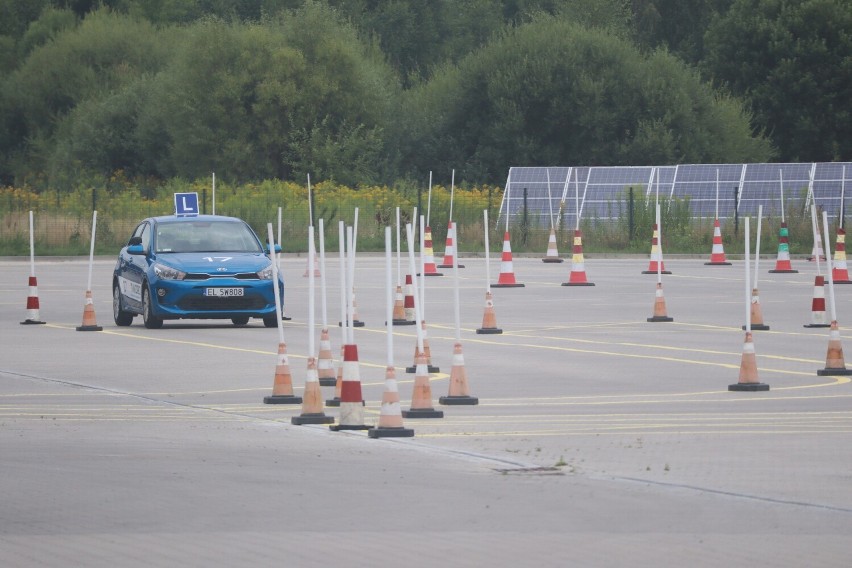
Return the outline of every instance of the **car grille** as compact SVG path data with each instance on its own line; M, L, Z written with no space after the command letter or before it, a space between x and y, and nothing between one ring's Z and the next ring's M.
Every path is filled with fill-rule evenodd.
M184 280L191 280L195 281L206 280L214 278L232 278L240 280L257 280L259 279L256 273L240 273L232 275L228 275L216 274L214 275L202 273L187 273L184 278Z
M217 311L240 310L258 310L262 309L266 306L266 302L262 297L256 296L244 296L242 297L187 297L178 302L177 307L185 311Z

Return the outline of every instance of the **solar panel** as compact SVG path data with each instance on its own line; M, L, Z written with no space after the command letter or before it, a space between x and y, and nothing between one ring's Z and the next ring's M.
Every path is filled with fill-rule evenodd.
M497 223L518 222L525 214L529 223L544 227L554 223L573 228L579 219L594 219L598 221L613 221L626 214L629 191L649 197L688 199L693 218L724 219L739 215L755 215L762 204L765 216L780 216L795 212L804 213L812 202L834 219L840 214L841 204L849 204L845 191L852 174L852 163L848 162L822 163L686 164L671 166L634 166L514 167L510 168Z

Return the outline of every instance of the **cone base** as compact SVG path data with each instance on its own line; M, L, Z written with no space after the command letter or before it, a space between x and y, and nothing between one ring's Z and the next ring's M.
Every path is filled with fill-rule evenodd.
M439 398L439 404L444 405L478 405L479 401L478 397L473 397L465 395L457 396L449 395L447 396L443 396Z
M338 424L336 425L330 425L329 428L332 431L359 430L370 430L374 427L370 425L346 425Z
M672 322L675 320L671 317L665 316L654 316L650 318L647 318L647 322Z
M499 328L479 328L475 330L477 334L502 334L503 330Z
M595 286L595 284L590 282L565 282L560 284L562 285L560 286Z
M444 418L444 412L442 411L435 410L431 408L426 409L412 409L405 411L400 412L404 418Z
M769 391L770 389L769 384L759 383L737 383L729 385L728 390L731 391L751 392L762 391Z
M373 439L387 437L414 437L414 431L415 430L401 427L397 428L390 427L376 427L368 431L368 436Z
M440 368L436 366L428 365L427 367L428 373L438 373L440 372ZM416 373L417 369L415 364L414 366L406 367L406 373Z
M453 268L453 265L451 264L441 264L436 266L439 268ZM465 268L465 266L461 264L458 264L457 267L460 268Z
M410 320L400 320L394 319L391 324L395 326L400 325L416 325L416 321ZM385 324L386 326L386 321Z
M354 320L352 323L353 328L354 327L364 327L365 323L362 321L358 320ZM343 322L339 322L338 324L340 328L341 327L343 326Z
M757 330L770 330L770 327L766 325L762 324L751 324L751 329L752 331ZM742 326L742 330L746 330L746 325Z
M103 327L95 325L90 325L88 326L80 326L76 327L76 331L102 331Z
M547 257L540 259L545 263L560 263L564 262L564 259L555 257Z
M320 385L321 386L330 387L332 386L336 386L337 380L336 382L336 378L332 377L330 378L319 378L318 381Z
M281 317L282 321L291 321L292 319L293 318L285 315Z
M417 276L444 276L444 274L439 272L428 272L424 274L418 273L417 272Z
M733 264L730 262L725 261L723 262L705 262L704 265L709 266L729 266Z
M654 271L648 270L644 271L642 271L642 274L672 274L672 272L670 271L664 270L659 272L655 270Z
M521 287L525 287L525 284L521 283L507 284L502 284L499 283L495 284L491 284L491 288L508 288Z
M827 324L804 324L803 327L806 328L826 328L830 327L830 324L825 323Z
M797 273L800 271L796 270L780 270L772 269L774 270L769 270L768 273Z
M849 370L845 368L825 368L817 371L817 376L847 376L852 375L852 370Z
M340 405L340 398L334 397L336 398L325 400L325 405L329 407L339 407Z
M46 322L45 321L33 320L26 320L21 322L20 323L20 324L25 325L37 325L46 324Z
M315 424L333 424L335 419L322 413L311 413L292 417L290 422L294 425Z
M836 284L852 284L852 280L833 280L833 283Z
M272 395L263 398L264 404L302 404L303 400L302 397L299 397L291 395Z

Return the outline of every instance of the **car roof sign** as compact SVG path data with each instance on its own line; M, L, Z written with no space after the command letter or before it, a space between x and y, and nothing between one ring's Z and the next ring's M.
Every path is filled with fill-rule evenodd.
M185 216L196 216L199 214L198 201L198 196L197 192L189 192L185 193L174 193L175 207L175 215L180 217Z

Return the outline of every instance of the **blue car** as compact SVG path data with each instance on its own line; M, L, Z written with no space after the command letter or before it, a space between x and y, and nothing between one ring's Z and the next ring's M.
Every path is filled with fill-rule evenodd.
M119 254L113 277L113 313L116 326L129 326L136 315L141 314L146 328L155 329L162 327L164 320L189 319L229 319L238 327L247 324L250 318L261 318L266 327L277 327L278 321L273 282L273 265L267 250L248 224L238 218L210 215L192 216L165 216L148 218L140 222ZM279 290L282 307L284 283L279 271Z

